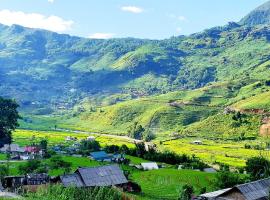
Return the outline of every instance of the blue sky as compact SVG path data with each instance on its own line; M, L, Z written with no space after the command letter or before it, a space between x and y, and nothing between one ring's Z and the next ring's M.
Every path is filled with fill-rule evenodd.
M16 23L25 26L35 28L41 28L54 31L61 33L66 33L79 36L94 38L129 37L160 39L167 38L177 35L185 35L201 31L214 26L223 25L230 21L238 21L250 11L267 0L0 0L0 23L8 25Z

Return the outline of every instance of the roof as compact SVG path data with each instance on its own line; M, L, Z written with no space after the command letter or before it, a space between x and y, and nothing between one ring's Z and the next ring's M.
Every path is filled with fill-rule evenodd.
M107 165L109 166L104 166L89 168L80 168L75 172L78 173L79 173L86 187L87 186L89 187L94 186L107 186L123 184L128 182L122 171L119 167L118 165Z
M98 160L109 158L111 157L104 151L97 151L99 152L94 152L90 153L90 155L93 159Z
M240 185L236 186L235 188L236 188L245 196L247 200L255 200L260 199L260 200L264 199L268 199L270 186L270 178L266 179L264 179L253 182Z
M212 173L216 173L217 171L213 168L204 168L203 171L205 172Z
M141 163L142 166L144 170L150 170L155 169L159 169L158 165L156 164L158 163L153 162L151 163Z
M228 189L224 189L216 191L203 194L200 195L200 197L203 197L209 199L214 199L219 196L232 189L230 188L226 188Z
M264 179L248 183L235 186L236 187L220 190L216 191L200 195L200 197L206 198L211 200L212 199L224 199L223 196L226 196L226 194L230 193L236 190L240 192L245 198L247 200L268 200L269 191L270 187L270 178L266 179Z
M3 146L0 150L2 152L12 151L10 152L22 152L20 153L26 152L23 150L25 149L18 146L20 145L14 144L9 144L11 145L5 144L4 147Z
M82 187L84 186L84 184L79 174L74 173L74 174L60 176L61 181L65 187L71 186Z

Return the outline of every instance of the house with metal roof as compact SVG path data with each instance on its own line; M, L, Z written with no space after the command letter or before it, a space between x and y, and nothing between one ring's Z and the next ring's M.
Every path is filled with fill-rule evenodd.
M128 183L128 181L125 176L123 172L119 167L118 165L109 165L107 166L92 167L86 168L78 168L75 172L74 174L61 176L61 180L63 184L65 187L69 186L86 187L107 186L121 185L122 184Z
M235 187L206 194L200 195L200 199L207 200L236 200L234 199L241 200L268 200L270 188L270 178L266 179L264 179L248 183L235 186Z
M156 164L158 163L153 162L151 163L141 163L142 168L145 170L152 170L159 169L158 165Z
M94 152L90 153L90 157L92 160L101 161L106 161L111 162L112 156L107 154L105 151L97 151L99 152Z

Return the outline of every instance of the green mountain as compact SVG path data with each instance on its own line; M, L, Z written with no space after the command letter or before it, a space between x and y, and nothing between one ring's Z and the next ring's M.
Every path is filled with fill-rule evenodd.
M225 124L222 129L215 128L217 135L227 129L231 132L238 130L249 132L253 136L258 130L260 122L259 116L248 115L246 121L255 126L246 126L232 120L232 116L220 115L227 106L236 110L255 109L270 110L268 100L260 101L268 91L270 76L270 24L268 24L268 2L252 12L239 23L232 22L222 27L216 27L188 36L173 37L165 40L144 40L131 38L103 40L95 40L64 35L42 30L30 29L15 25L10 27L0 25L0 93L6 97L14 97L21 105L22 112L27 115L43 115L56 114L62 116L49 122L50 126L56 123L60 126L69 128L108 132L119 134L127 134L127 130L136 123L141 123L148 131L168 134L174 131L188 134L209 133L209 123L218 125ZM35 118L31 116L22 122L23 127L32 127L40 122L40 117Z
M270 22L270 1L268 1L254 10L246 16L240 21L240 24L245 25L251 26L265 24L269 24Z

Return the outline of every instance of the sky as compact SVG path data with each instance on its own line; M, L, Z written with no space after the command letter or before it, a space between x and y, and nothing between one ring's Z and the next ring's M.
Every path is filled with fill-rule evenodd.
M32 28L40 28L60 33L64 33L83 37L107 39L109 38L130 37L154 39L162 39L180 35L188 35L209 28L216 26L224 25L231 21L238 21L252 10L267 0L0 0L0 23L7 25L17 24Z

